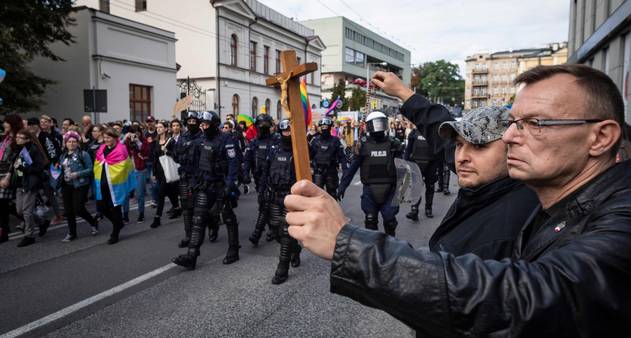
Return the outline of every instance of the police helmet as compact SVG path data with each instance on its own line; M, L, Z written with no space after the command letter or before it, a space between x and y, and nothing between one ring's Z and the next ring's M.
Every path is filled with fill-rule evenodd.
M333 125L333 121L329 118L327 117L323 117L325 118L320 119L318 123L318 126L322 126L325 125L331 127Z
M273 124L273 118L268 114L260 114L256 116L255 120L255 124L257 128L266 127L270 128Z
M279 129L281 132L284 131L289 131L291 130L291 126L290 121L289 119L284 119L280 121L279 125Z
M208 124L212 127L217 128L221 125L221 121L219 116L216 112L212 111L205 111L200 113L200 115L199 119L203 122L209 123Z
M199 117L200 112L190 111L188 111L184 120L186 122L188 122L188 120L193 119L198 123L199 123Z
M376 111L369 114L366 119L367 127L369 133L375 133L384 132L388 130L388 119L385 114L381 112Z

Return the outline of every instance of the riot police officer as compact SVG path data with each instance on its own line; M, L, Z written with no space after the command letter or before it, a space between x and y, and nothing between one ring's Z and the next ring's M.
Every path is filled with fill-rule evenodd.
M281 134L281 141L273 145L269 151L266 163L263 170L264 179L268 184L272 196L272 200L270 204L270 222L273 228L280 230L280 251L278 267L272 280L272 284L279 284L283 283L287 280L290 262L292 267L298 267L300 264L300 255L301 247L295 239L289 236L288 229L288 225L285 220L286 212L284 205L284 199L290 192L291 187L296 181L293 159L290 124L289 120L285 119L279 123L279 131Z
M269 151L276 140L270 130L274 124L273 118L267 114L258 114L255 120L255 126L257 130L257 137L251 141L245 153L244 166L244 176L247 184L249 180L250 171L254 178L255 186L258 196L258 214L254 230L249 238L253 245L257 246L266 224L269 224L269 213L271 198L267 183L263 179L262 171ZM268 240L272 240L275 235L271 231Z
M312 161L312 166L314 174L313 179L315 184L324 189L333 197L337 199L337 191L339 184L338 169L341 164L343 166L346 159L343 146L340 139L331 135L331 129L333 125L333 121L326 117L321 119L318 123L321 132L311 141L310 150Z
M385 233L394 236L397 223L396 216L400 207L392 201L396 191L397 177L397 172L394 159L402 156L402 145L396 138L387 136L388 122L386 115L380 112L372 112L366 118L368 137L362 138L358 155L344 173L341 182L338 194L342 196L358 169L360 169L360 176L363 187L363 192L361 198L361 207L365 214L365 225L367 229L378 230L378 214L381 213L384 224Z
M238 224L233 209L236 205L236 200L238 196L237 179L239 168L238 158L239 146L233 137L222 134L219 129L221 122L216 112L203 112L201 126L204 133L204 137L196 148L195 155L198 160L197 171L194 177L194 203L193 222L190 241L187 253L174 258L172 262L189 269L195 269L197 258L200 254L199 250L203 242L205 229L207 224L211 224L211 229L218 225L220 214L227 228L229 248L223 262L225 264L231 264L239 259Z
M204 136L199 126L199 112L189 112L185 121L188 130L180 137L176 143L176 156L175 160L180 164L180 179L178 185L184 223L185 237L179 243L180 248L188 247L191 235L191 231L193 219L193 214L194 202L192 190L194 176L197 171L197 162L195 159L195 151L197 146Z
M442 163L442 159L434 155L431 147L426 139L415 127L408 136L408 141L404 157L407 160L415 162L419 166L425 185L425 215L429 218L433 218L432 209L435 185L437 178L437 172ZM422 200L422 195L412 206L411 211L405 216L413 221L418 221L418 208Z

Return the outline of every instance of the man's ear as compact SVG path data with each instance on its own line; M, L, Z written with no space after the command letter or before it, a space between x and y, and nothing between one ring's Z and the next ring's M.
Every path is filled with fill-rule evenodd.
M591 143L589 150L589 154L594 157L598 157L611 150L614 145L620 140L622 132L620 126L615 120L606 120L595 124L592 128Z

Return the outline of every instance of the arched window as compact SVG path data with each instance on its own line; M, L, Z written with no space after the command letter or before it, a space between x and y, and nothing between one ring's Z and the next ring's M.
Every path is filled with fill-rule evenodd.
M234 116L237 116L239 113L239 96L236 94L234 94L232 98L232 111Z
M238 45L238 42L236 34L232 34L231 37L231 41L230 58L231 56L230 62L232 66L237 66Z
M265 111L267 114L271 114L271 101L269 98L265 100Z
M251 116L254 117L257 115L258 109L258 99L257 97L253 97L252 100L252 107Z
M282 107L281 102L282 101L278 100L277 105L276 116L276 120L279 121L280 121L282 114Z

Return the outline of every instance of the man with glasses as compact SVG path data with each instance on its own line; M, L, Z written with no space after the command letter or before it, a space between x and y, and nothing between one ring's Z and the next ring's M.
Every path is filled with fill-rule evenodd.
M502 140L508 145L507 164L510 177L525 182L538 195L539 205L525 223L511 259L484 260L472 254L456 256L423 248L416 250L408 243L348 224L340 206L316 186L305 181L298 182L285 200L290 234L315 254L332 261L331 274L331 291L386 311L413 328L422 336L601 337L627 336L631 326L631 179L631 162L614 163L621 140L621 127L624 122L624 104L617 87L606 74L583 65L538 66L519 75L514 82L524 87L517 94ZM394 74L376 72L373 82L389 94L415 101L414 93L406 88L390 91ZM418 125L433 118L427 109L406 117Z

